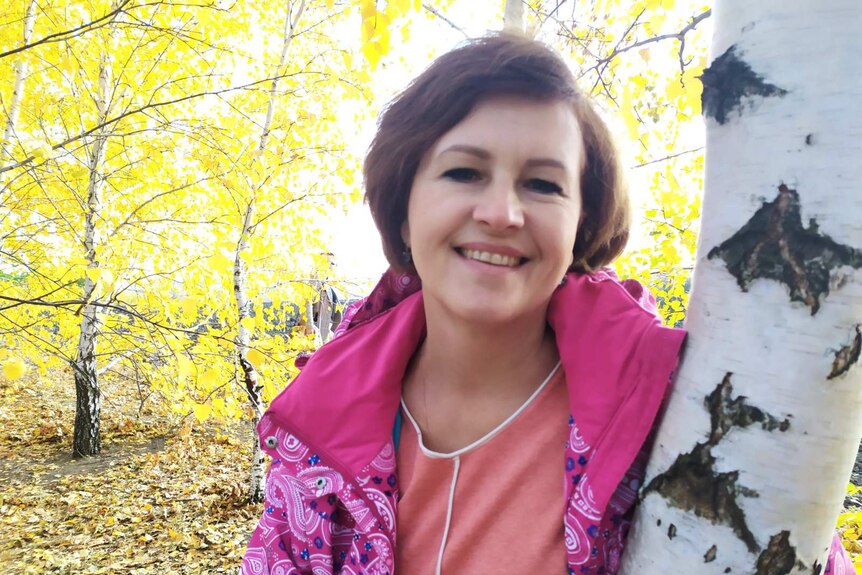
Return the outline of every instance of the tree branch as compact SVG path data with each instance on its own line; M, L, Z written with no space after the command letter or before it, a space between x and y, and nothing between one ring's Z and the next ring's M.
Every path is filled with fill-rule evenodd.
M46 43L64 41L80 33L107 25L116 16L125 11L125 7L133 1L131 0L122 0L120 4L113 10L92 21L83 24L75 28L48 35L40 39L35 41L4 52L0 53L0 59L8 57Z
M701 151L705 148L701 146L697 148L687 150L660 158L648 161L637 165L631 166L632 169L640 168L657 163L663 162L672 159L685 155Z
M424 9L431 13L433 15L441 20L460 33L466 38L469 39L469 35L460 27L450 20L444 15L439 11L429 4L423 3L422 5Z
M291 77L296 74L283 74L263 79L237 86L222 89L199 92L173 99L159 102L152 102L136 108L128 110L118 115L96 125L51 147L52 151L58 150L76 141L91 135L130 116L149 110L180 103L194 99L211 95L218 95L240 90L248 89L258 85L270 82L277 78ZM19 168L31 163L36 159L35 154L30 156L16 163L0 168L0 173Z

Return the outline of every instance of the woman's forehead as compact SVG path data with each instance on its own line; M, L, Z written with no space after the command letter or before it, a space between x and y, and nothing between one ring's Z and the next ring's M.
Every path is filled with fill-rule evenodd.
M539 101L522 98L497 98L479 103L465 118L440 138L429 151L432 158L455 154L473 156L479 159L491 159L501 154L515 154L525 160L532 160L534 164L579 166L583 146L581 133L576 116L570 105L561 101Z

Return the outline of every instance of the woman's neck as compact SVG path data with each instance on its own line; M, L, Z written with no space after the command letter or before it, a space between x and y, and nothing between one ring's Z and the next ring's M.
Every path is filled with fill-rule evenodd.
M487 393L516 395L534 390L557 363L558 357L554 338L543 314L508 323L504 326L460 322L451 318L428 317L427 336L414 363L413 371L440 391L451 393L467 398L474 396L488 397Z

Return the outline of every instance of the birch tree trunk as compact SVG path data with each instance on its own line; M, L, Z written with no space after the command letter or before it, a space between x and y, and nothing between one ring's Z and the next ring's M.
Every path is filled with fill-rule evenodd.
M251 304L246 287L247 270L244 259L245 255L251 248L251 241L257 226L255 222L255 195L258 190L252 190L243 219L242 229L235 256L234 277L234 290L237 307L238 333L235 345L235 352L242 383L248 395L253 414L251 424L253 451L249 477L248 500L255 503L262 502L264 498L265 478L265 457L260 445L256 429L264 411L261 385L259 375L254 366L247 358L250 340L250 332L243 320L251 317ZM266 115L257 149L258 156L264 152L272 126L278 92L278 77L282 72L287 62L288 50L297 25L305 8L305 1L303 0L296 5L292 2L287 3L283 42L278 68L270 88Z
M526 31L526 21L524 7L524 0L505 0L503 29L507 31L523 33Z
M249 251L255 213L255 202L253 197L247 205L236 253L234 269L234 291L237 308L238 330L235 346L237 365L242 384L248 395L252 410L252 420L253 456L250 474L248 495L249 501L258 502L263 501L265 480L264 457L256 431L256 426L263 414L263 399L261 394L262 388L258 374L254 366L248 359L250 332L245 320L251 317L251 302L248 297L246 286L247 270L243 255Z
M15 135L16 125L24 90L24 82L28 72L28 63L25 55L21 55L19 60L14 64L15 78L11 101L9 105L6 125L4 129L2 142L0 142L0 168L5 167L8 159L12 159L12 142ZM29 44L32 34L36 17L36 0L30 0L25 14L23 38L22 46Z
M318 323L317 327L322 343L326 343L331 338L332 316L332 303L329 288L325 282L321 282L321 287L319 291L319 308Z
M96 355L98 318L97 307L92 304L98 275L89 273L84 277L83 294L84 304L80 310L81 318L76 358L72 363L76 390L76 413L73 434L73 456L80 457L96 455L101 451L100 418L101 401L96 362ZM85 215L84 248L89 270L97 269L99 265L96 249L99 244L98 227L102 205L102 192L104 181L104 163L108 137L107 129L102 129L95 136L89 152L89 170L87 204ZM97 96L98 124L103 124L107 119L113 92L112 79L111 46L114 29L112 25L108 35L108 42L101 53Z
M821 574L862 430L862 371L857 364L862 346L862 94L862 70L857 56L862 52L862 14L856 0L828 0L817 3L799 0L725 0L715 5L715 33L710 66L703 72L703 108L707 126L706 187L693 290L687 315L688 347L655 446L621 572L628 574L691 573L704 574Z

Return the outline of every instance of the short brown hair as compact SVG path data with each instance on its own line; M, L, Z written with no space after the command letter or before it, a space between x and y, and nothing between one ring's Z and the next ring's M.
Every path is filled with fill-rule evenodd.
M580 181L584 216L578 230L571 270L587 272L608 264L622 252L628 239L630 220L629 202L616 151L607 126L598 115L587 97L580 92L567 65L553 50L538 42L514 34L498 33L472 40L440 57L386 106L378 121L378 129L364 162L365 197L382 238L385 255L392 266L398 270L416 272L411 263L403 257L405 247L401 234L413 181L422 157L446 133L458 124L482 101L501 96L515 96L542 101L563 101L571 105L583 137L585 161Z

